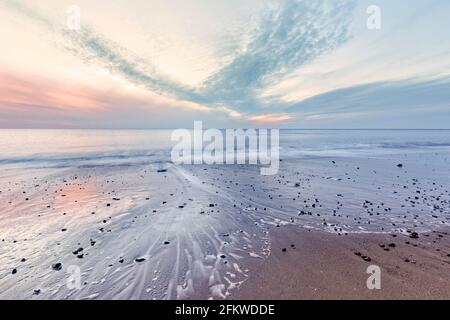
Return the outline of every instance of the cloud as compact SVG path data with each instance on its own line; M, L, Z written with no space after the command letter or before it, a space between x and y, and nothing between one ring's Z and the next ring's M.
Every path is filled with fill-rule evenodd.
M14 75L6 74L2 72L0 75L0 104L4 107L15 108L19 109L24 106L34 106L47 109L51 108L63 110L67 110L76 109L85 111L95 109L107 109L107 104L98 97L95 96L96 93L89 87L76 86L73 84L69 86L60 82L54 81L40 77L39 79L27 77L21 77L16 74ZM41 83L46 83L47 87L43 89Z
M419 127L424 128L428 127L430 122L424 120L433 118L433 127L449 128L448 119L450 115L450 78L445 78L422 80L408 80L381 82L354 86L325 93L305 100L299 103L292 104L284 110L300 122L314 126L318 123L329 123L333 125L347 125L359 127L369 126L382 128L392 126L392 123L397 123L397 126L406 127Z
M249 117L249 120L254 121L258 123L265 124L277 123L286 121L292 118L291 117L291 116L287 114L262 114L264 115L253 116Z
M94 64L122 77L137 85L143 86L156 93L208 106L222 112L221 106L241 112L258 112L263 102L258 99L257 91L268 85L294 69L341 45L350 37L349 28L354 1L343 1L336 3L324 0L306 1L284 0L275 7L265 13L257 27L249 35L250 39L242 53L238 53L227 65L217 71L203 83L199 91L182 85L157 73L152 63L141 57L134 56L112 41L106 39L89 26L83 26L80 32L67 31L61 26L54 25L46 18L17 1L10 2L15 4L14 8L50 30L58 30L68 41L64 49L89 64Z
M346 1L334 2L317 0L319 1L282 1L277 8L266 13L262 19L257 29L253 31L252 39L246 47L243 53L235 57L233 61L208 79L203 86L201 101L210 104L221 103L231 105L240 110L258 110L263 102L257 98L259 90L277 81L286 74L345 43L350 37L349 26L352 20L353 1Z
M262 103L258 98L257 91L268 85L294 69L341 45L350 38L349 27L351 20L351 13L354 7L353 1L343 1L335 4L325 0L319 0L314 2L285 0L279 6L265 14L258 27L251 34L251 40L246 46L245 50L203 83L200 90L195 90L175 82L157 73L151 63L139 57L134 57L112 42L108 41L88 27L83 27L80 33L66 32L65 35L71 39L73 45L71 49L74 54L87 61L93 61L112 72L120 75L138 85L142 85L155 92L213 107L226 105L235 110L247 112L258 112Z
M397 123L407 125L401 118L403 113L414 118L411 122L420 126L420 118L426 118L442 124L438 116L448 116L449 103L448 46L440 37L431 36L440 27L432 23L436 12L445 17L449 5L430 6L434 14L429 13L416 25L414 35L408 34L410 19L408 14L400 15L401 23L392 25L392 17L401 13L406 2L389 6L384 2L386 24L380 32L371 32L365 29L365 3L359 5L353 0L332 1L324 0L293 0L267 1L263 11L255 11L256 18L243 29L242 24L220 44L206 40L203 44L215 54L216 63L208 63L207 78L199 85L190 85L175 76L168 76L150 51L142 50L138 55L124 44L125 31L118 36L107 31L94 20L84 20L80 32L67 31L62 22L45 15L47 9L38 10L19 0L6 0L0 4L44 30L53 47L59 48L66 61L74 60L73 69L81 65L91 70L98 70L112 79L94 76L82 85L74 80L65 83L69 89L56 84L51 91L49 80L41 96L37 85L23 82L24 88L10 88L3 92L2 108L33 106L33 101L41 108L52 106L63 110L82 106L80 112L96 106L97 117L112 121L112 116L99 113L104 111L117 115L113 122L118 125L126 118L122 112L130 112L127 125L132 126L135 120L138 127L148 123L139 118L157 114L167 127L195 118L223 124L273 124L291 126L321 126L388 125L381 119L398 119ZM175 56L174 69L192 60L183 60L183 48L177 44L190 45L189 39L183 38L174 45L163 65L169 64ZM109 94L104 94L104 90L113 78L121 79L124 86L134 88L139 94L122 92L119 86L113 86ZM45 49L34 57L26 56L30 59L49 61ZM414 2L411 6L415 18L424 6ZM143 27L143 34L136 39L144 39L150 29ZM80 69L83 79L91 77L90 73ZM162 24L159 28L162 37L166 35ZM14 105L12 100L19 97L21 102ZM53 64L45 63L45 67L56 69ZM103 21L111 18L106 12ZM420 36L420 41L415 38L417 32ZM92 87L85 86L89 81Z

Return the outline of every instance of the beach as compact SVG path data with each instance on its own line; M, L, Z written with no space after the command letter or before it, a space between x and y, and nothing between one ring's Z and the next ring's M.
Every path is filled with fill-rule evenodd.
M234 299L289 300L295 299L328 300L369 300L373 299L408 300L433 300L450 299L449 255L450 241L449 229L424 234L415 240L405 235L387 234L354 234L344 237L332 234L288 227L288 230L273 230L272 235L273 251L263 266L244 283ZM380 266L380 289L369 290L366 284L368 277L367 268L372 265Z
M327 131L291 131L282 132L280 171L274 176L262 176L257 165L176 165L170 162L170 131L130 131L32 132L2 131L2 141L16 140L15 149L3 142L0 184L1 217L0 236L0 299L373 299L449 299L450 259L450 195L448 178L450 171L450 144L448 131ZM366 285L368 265L378 265L381 270L381 290L369 290Z

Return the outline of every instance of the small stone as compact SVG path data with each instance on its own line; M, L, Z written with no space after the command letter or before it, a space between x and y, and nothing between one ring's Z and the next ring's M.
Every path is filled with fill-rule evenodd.
M73 254L76 255L83 251L83 248L79 247L81 248L76 249L78 250L73 251Z
M418 239L419 237L418 233L417 232L413 232L410 234L410 238L414 239Z
M56 271L60 271L62 268L62 264L60 263L56 263L52 265L52 269Z

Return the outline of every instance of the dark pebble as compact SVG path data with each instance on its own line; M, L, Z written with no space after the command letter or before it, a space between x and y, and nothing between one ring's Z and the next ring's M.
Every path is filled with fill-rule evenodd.
M60 271L62 268L62 264L60 263L56 263L52 265L52 269L56 271Z
M414 239L418 239L419 237L418 233L417 232L413 232L410 234L410 238Z

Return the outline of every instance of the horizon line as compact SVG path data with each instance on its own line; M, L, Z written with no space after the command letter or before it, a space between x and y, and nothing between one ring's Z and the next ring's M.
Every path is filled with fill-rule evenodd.
M229 129L268 129L291 130L340 130L371 131L381 131L386 130L409 131L413 130L420 131L445 131L450 130L450 128L298 128L264 127L234 127L224 128L208 127L204 127L203 130L212 129L226 130ZM1 128L0 126L0 130L66 130L84 130L113 131L115 130L120 131L124 131L126 130L131 131L160 130L192 129L194 128L184 127L156 128L25 128Z

